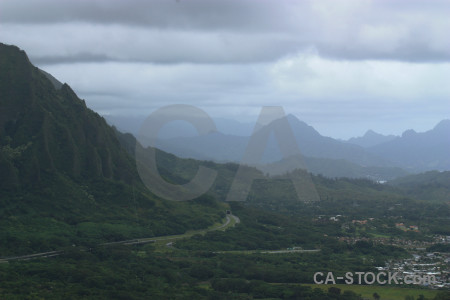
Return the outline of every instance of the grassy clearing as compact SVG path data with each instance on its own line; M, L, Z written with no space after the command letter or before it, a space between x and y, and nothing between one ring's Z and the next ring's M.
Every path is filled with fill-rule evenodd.
M382 286L360 285L347 285L343 284L329 285L304 284L313 288L319 288L326 291L331 287L336 287L341 289L341 291L350 290L360 295L364 298L373 299L373 294L376 293L379 295L381 300L404 300L406 295L413 296L415 299L422 295L429 299L433 299L438 292L439 291L434 290L420 289L408 288L404 288L389 286Z
M371 236L375 238L391 238L391 236L385 234L371 233L370 234Z

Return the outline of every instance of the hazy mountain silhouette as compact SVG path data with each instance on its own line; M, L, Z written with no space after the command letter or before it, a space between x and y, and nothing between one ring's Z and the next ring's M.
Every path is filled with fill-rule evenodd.
M335 159L342 159L364 166L393 166L388 160L368 152L363 148L359 146L350 144L328 137L323 136L312 127L301 121L291 114L287 116L301 151L303 155L311 157Z
M450 121L445 120L438 124L434 129L424 133L417 133L412 130L406 131L401 137L381 135L369 130L363 137L352 139L346 142L323 136L312 127L289 114L286 118L290 125L302 155L309 161L308 167L311 172L327 176L372 177L382 180L386 180L412 172L418 172L430 170L450 170L450 136ZM159 140L157 146L162 149L182 157L206 160L240 162L249 142L249 137L230 135L217 132L204 135ZM288 166L287 160L282 157L275 138L271 136L267 143L260 146L265 148L262 160L258 165L262 170L267 171L262 165L270 163L272 167L277 164ZM280 170L280 166L274 169ZM274 123L281 121L277 119Z
M265 148L261 162L255 163L257 167L269 174L278 174L298 168L306 168L313 173L331 177L366 177L378 180L385 180L408 174L394 164L383 158L367 151L363 147L323 136L312 127L291 115L285 117L291 128L303 158L303 163L299 164L296 158L282 158L276 138L272 135L266 143L260 146ZM158 140L157 147L181 157L222 162L240 162L246 150L250 138L246 136L237 136L215 132L210 134ZM284 120L276 120L268 126L275 126ZM286 141L287 136L281 139Z
M450 170L450 120L444 120L439 123L431 130L422 133L418 133L413 130L408 130L403 133L401 137L395 139L385 143L368 148L368 150L374 154L384 157L407 169L417 172L431 170Z
M344 159L362 165L390 166L389 161L368 152L362 147L336 140L332 138L320 135L314 128L299 120L294 115L288 115L286 118L290 125L299 147L302 155L319 158ZM198 159L212 159L220 161L240 161L248 143L249 137L227 135L217 132L201 136L176 138L164 140L160 140L158 146L167 151L181 156L186 157L188 153L196 153ZM274 138L270 138L267 144L260 147L267 147L263 159L263 163L271 163L279 160L282 158L278 148L278 144ZM273 123L275 124L281 120L276 120Z

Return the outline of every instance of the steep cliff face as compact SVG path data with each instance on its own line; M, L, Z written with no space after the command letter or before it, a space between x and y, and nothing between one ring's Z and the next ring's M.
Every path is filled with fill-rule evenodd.
M2 187L39 182L42 172L49 173L62 173L72 178L86 179L103 178L122 180L128 182L137 176L133 165L133 161L120 145L114 132L98 114L87 108L83 100L80 100L70 87L64 83L58 90L44 73L30 63L25 53L16 47L0 44L0 143L1 147L0 156L0 165L2 169Z

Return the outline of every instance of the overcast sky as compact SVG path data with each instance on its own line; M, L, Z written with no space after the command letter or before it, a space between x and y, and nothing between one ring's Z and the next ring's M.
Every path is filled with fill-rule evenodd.
M409 127L419 131L429 130L442 119L450 119L450 1L416 0L316 0L312 1L248 0L223 1L195 0L108 1L104 0L48 0L34 1L0 0L0 42L16 45L25 50L34 64L52 74L62 82L67 82L91 108L104 115L143 115L167 104L189 104L198 106L214 117L232 118L243 122L254 121L263 105L282 105L285 110L311 125L324 135L340 138L362 135L368 128L383 133L400 134Z

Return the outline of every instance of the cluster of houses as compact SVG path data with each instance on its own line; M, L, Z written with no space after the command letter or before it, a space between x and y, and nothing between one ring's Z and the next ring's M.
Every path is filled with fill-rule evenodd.
M409 278L413 279L411 283L438 289L439 288L447 289L450 288L450 253L432 252L427 252L427 248L436 244L450 244L450 236L435 235L432 240L412 240L404 238L392 237L373 237L351 236L337 237L342 242L353 244L359 241L369 241L376 244L394 245L408 250L412 257L398 261L391 261L387 262L385 267L378 267L379 271L389 272L397 274L399 280ZM319 216L313 220L319 222L331 222L346 221L342 215L334 216ZM416 225L406 225L403 223L395 223L395 228L405 231L419 232L419 227ZM375 220L372 218L358 220L354 219L350 223L359 226L369 225L370 222ZM343 228L348 230L350 222L343 222Z
M328 221L335 222L341 221L346 219L341 215L339 215L328 217L324 215L319 215L318 217L313 219L313 221L320 222L324 222ZM419 227L416 225L406 225L403 223L395 223L396 228L404 231L408 231L419 232ZM375 220L374 218L370 218L366 219L362 219L360 220L355 219L351 220L352 224L361 226L368 225L368 222L371 222ZM343 229L347 229L349 228L348 224L350 223L346 223L342 226L346 227Z
M417 225L413 225L407 226L403 223L396 223L395 226L397 228L404 231L410 231L419 232L419 229Z
M412 284L416 284L433 288L450 288L450 253L428 252L422 252L422 251L413 254L411 258L405 259L398 261L391 261L387 262L385 267L379 267L378 270L388 271L393 273L397 273L399 277L403 279L408 277L412 279Z

